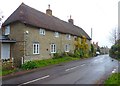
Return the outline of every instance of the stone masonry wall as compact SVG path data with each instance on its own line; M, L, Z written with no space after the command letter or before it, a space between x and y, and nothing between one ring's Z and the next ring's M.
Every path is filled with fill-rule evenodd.
M30 26L26 26L26 29L24 29L24 32L27 31L30 33L25 36L26 41L25 46L26 50L25 48L26 51L25 52L26 58L25 56L25 61L32 60L41 59L45 59L52 58L53 55L51 54L50 49L50 44L55 43L57 48L57 52L59 53L64 52L65 44L69 44L70 45L70 49L73 53L74 49L74 38L75 37L71 36L71 40L67 40L66 38L66 34L60 34L59 37L55 37L54 34L56 32L46 30L45 35L43 35L39 34L39 28L32 27ZM40 54L36 55L33 54L33 44L34 42L38 42L40 46Z

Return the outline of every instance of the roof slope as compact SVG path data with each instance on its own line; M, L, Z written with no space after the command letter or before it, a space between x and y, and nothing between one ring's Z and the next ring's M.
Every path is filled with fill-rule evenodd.
M74 35L79 36L83 35L86 36L87 39L91 40L91 39L85 31L81 28L72 24L59 19L53 16L50 16L35 9L28 6L23 3L8 17L8 18L3 24L3 26L7 25L14 22L19 21L23 23L31 25L37 27L41 27L49 30L56 31L63 33L68 33Z

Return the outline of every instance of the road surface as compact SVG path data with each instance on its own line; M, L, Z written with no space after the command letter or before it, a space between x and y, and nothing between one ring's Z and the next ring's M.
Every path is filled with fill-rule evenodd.
M18 84L16 85L20 86L28 84L98 84L100 80L101 80L106 77L113 72L117 72L118 70L118 61L114 60L113 62L111 58L107 55L101 55L99 56L95 56L97 57L90 58L83 60L75 61L62 64L60 64L54 67L45 69L43 70L36 71L31 73L9 79L5 80L3 80L3 84Z

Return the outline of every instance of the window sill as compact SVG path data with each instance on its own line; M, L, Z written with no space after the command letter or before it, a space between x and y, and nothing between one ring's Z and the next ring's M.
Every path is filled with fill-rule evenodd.
M59 36L54 36L57 38L59 38Z
M55 52L51 52L51 54L57 53Z
M66 51L64 52L68 52L70 51Z
M39 54L32 54L35 55L41 55Z

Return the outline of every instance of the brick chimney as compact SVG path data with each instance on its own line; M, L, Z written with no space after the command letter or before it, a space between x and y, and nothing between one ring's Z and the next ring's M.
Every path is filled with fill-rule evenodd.
M48 8L46 11L46 15L47 14L51 16L52 16L52 10L50 9L50 5L49 3Z
M71 19L71 15L70 15L70 19L68 21L69 23L74 24L74 21L75 20Z

